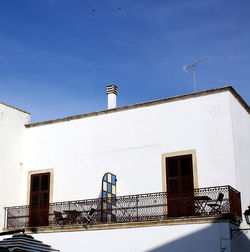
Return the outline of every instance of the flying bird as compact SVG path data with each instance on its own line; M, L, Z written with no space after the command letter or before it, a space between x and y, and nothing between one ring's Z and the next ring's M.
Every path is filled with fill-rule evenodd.
M90 11L94 12L97 10L93 9Z
M121 10L123 8L119 7L118 10Z

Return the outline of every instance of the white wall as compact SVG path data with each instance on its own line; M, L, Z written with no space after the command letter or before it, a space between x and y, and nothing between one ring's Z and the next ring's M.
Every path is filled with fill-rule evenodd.
M20 204L20 201L23 197L20 192L20 188L24 187L24 181L20 180L20 174L24 173L22 156L23 134L25 129L24 125L29 123L30 118L29 114L8 106L0 103L0 179L1 177L0 186L0 190L1 194L0 199L0 228L2 228L4 219L3 208L5 206L10 206Z
M165 251L172 252L182 251L187 252L219 252L223 251L227 252L231 252L230 235L229 223L198 224L165 226L139 228L119 229L112 230L90 231L71 232L63 233L54 233L33 235L35 238L42 241L63 252L87 251L92 252L100 251L107 252L140 252L144 251L157 252L161 252ZM246 252L243 250L239 250L236 252Z
M109 171L117 175L118 182L117 189L119 195L162 191L162 178L161 157L162 153L195 149L197 153L199 187L226 185L236 186L234 167L234 155L229 98L229 92L227 92L204 96L162 104L106 114L64 122L28 128L25 133L24 171L22 179L27 182L27 171L54 168L55 173L54 180L54 190L53 201L59 201L90 198L98 197L101 187L101 180L104 173ZM23 197L19 204L26 204L27 185L22 190Z
M111 172L117 175L117 194L121 195L162 191L162 178L161 155L165 153L195 149L197 154L198 178L198 187L204 187L222 185L231 185L242 192L243 208L248 204L249 194L249 166L250 162L248 153L249 147L249 116L233 97L230 92L219 93L129 110L110 113L64 122L28 128L24 129L24 124L28 123L29 115L0 104L0 133L0 143L1 191L8 192L0 197L1 209L0 216L3 216L2 206L22 205L27 203L27 185L28 171L54 168L54 175L53 202L60 201L94 198L98 197L101 189L101 180L104 173ZM90 251L118 251L180 251L184 248L189 249L183 251L221 251L221 246L226 246L226 251L230 251L229 229L228 223L215 223L211 224L200 224L144 228L81 232L44 234L34 236L62 251L80 251L83 247ZM4 225L1 217L0 226ZM237 249L237 243L232 243ZM71 247L77 245L77 249Z
M230 97L231 113L231 117L233 133L234 153L235 159L236 181L236 188L241 192L242 208L243 213L250 204L250 117L246 110L242 108L242 106L236 101L232 95ZM242 227L247 227L245 221ZM249 237L250 239L250 234Z

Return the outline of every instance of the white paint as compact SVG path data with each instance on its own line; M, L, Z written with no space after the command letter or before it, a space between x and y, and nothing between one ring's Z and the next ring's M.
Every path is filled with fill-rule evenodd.
M141 228L108 230L96 231L87 231L47 234L34 235L35 238L43 241L64 252L81 251L95 252L99 251L140 252L144 251L155 252L159 252L168 251L173 252L177 251L192 252L221 252L221 246L226 248L225 252L231 252L229 227L229 223L224 223L202 224L167 226Z
M20 193L20 188L23 188L25 185L25 181L20 179L20 175L25 173L23 166L22 152L23 150L23 134L25 129L24 125L29 123L30 115L26 113L20 111L4 104L0 103L0 176L1 180L0 185L0 190L1 194L0 199L0 227L3 228L4 216L4 211L3 207L8 206L20 204L20 199L22 199L26 196Z
M110 93L106 96L108 96L108 109L111 109L116 108L117 104L116 106L117 95L114 93Z
M249 115L240 105L234 98L233 96L230 96L231 116L231 122L233 134L234 158L236 186L235 186L241 193L242 207L243 213L250 204L250 122ZM244 220L242 227L245 228L249 227Z
M110 113L63 122L28 128L24 128L27 119L27 115L2 106L0 110L9 115L8 120L4 119L0 126L5 130L10 130L8 134L1 136L1 150L6 144L7 150L0 154L0 166L2 170L4 181L0 189L13 189L0 199L7 206L27 204L27 185L28 171L54 168L53 202L93 198L98 198L101 188L101 179L105 172L113 172L117 177L117 194L122 195L162 191L162 178L161 155L165 153L188 150L196 150L198 173L198 187L206 187L224 185L230 185L242 192L242 205L244 210L249 203L250 129L250 122L249 115L229 91L217 93L155 105ZM107 248L107 238L111 235L112 251L153 251L157 247L168 244L169 248L181 248L176 245L170 246L176 240L181 240L186 237L195 237L201 240L195 251L221 251L217 249L225 246L225 251L230 251L230 244L227 240L230 227L224 223L210 225L204 224L116 230L67 233L67 240L64 239L65 233L52 234L46 235L38 234L38 239L45 236L45 242L56 248L63 246L62 251L70 251L71 244L79 244L78 248L72 251L80 251L84 243L90 252L92 247L99 251L103 243ZM206 250L201 250L202 240L211 246ZM130 241L121 248L121 240L125 238ZM194 236L200 227L203 236ZM225 230L226 234L218 234L219 230ZM188 239L184 241L185 247L189 244Z
M234 165L234 154L230 108L228 100L229 92L217 94L169 103L106 114L60 123L30 128L25 131L26 136L23 167L27 170L54 168L55 172L54 185L54 201L58 201L98 197L101 187L101 179L104 173L109 171L117 175L118 183L117 190L120 195L162 191L162 181L161 154L170 152L195 149L197 153L198 179L199 187L226 185L237 186ZM71 190L63 185L72 181ZM23 192L24 197L21 204L25 203L26 186Z

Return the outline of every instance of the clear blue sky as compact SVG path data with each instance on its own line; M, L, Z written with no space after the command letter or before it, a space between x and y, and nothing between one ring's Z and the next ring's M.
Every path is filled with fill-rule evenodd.
M72 115L106 109L106 103L105 85L115 83L118 87L118 106L126 105L193 92L193 78L192 71L184 72L182 67L204 57L209 57L206 61L201 62L197 68L197 89L202 90L231 85L235 88L248 104L250 104L250 0L93 0L1 0L0 8L0 101L17 107L31 113L32 122L47 120Z

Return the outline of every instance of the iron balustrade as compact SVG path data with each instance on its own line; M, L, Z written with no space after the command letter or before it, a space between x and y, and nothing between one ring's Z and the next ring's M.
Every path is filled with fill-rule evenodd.
M189 200L182 200L181 195L176 194L180 199L175 207L178 209L180 201L184 210L181 215L179 211L169 213L168 209L170 208L170 196L165 192L152 193L114 197L103 200L102 198L83 200L60 202L53 203L46 207L47 211L38 210L36 215L36 209L32 209L27 205L23 206L5 207L5 229L9 230L14 229L32 227L29 223L37 223L33 227L40 227L39 220L46 218L48 219L48 227L55 227L73 225L93 225L97 224L118 223L142 221L164 220L175 217L190 216L204 217L211 216L226 217L235 220L242 221L240 192L229 186L216 186L218 187L199 188L194 190ZM222 200L218 202L218 194L223 194ZM41 216L44 211L45 215Z

